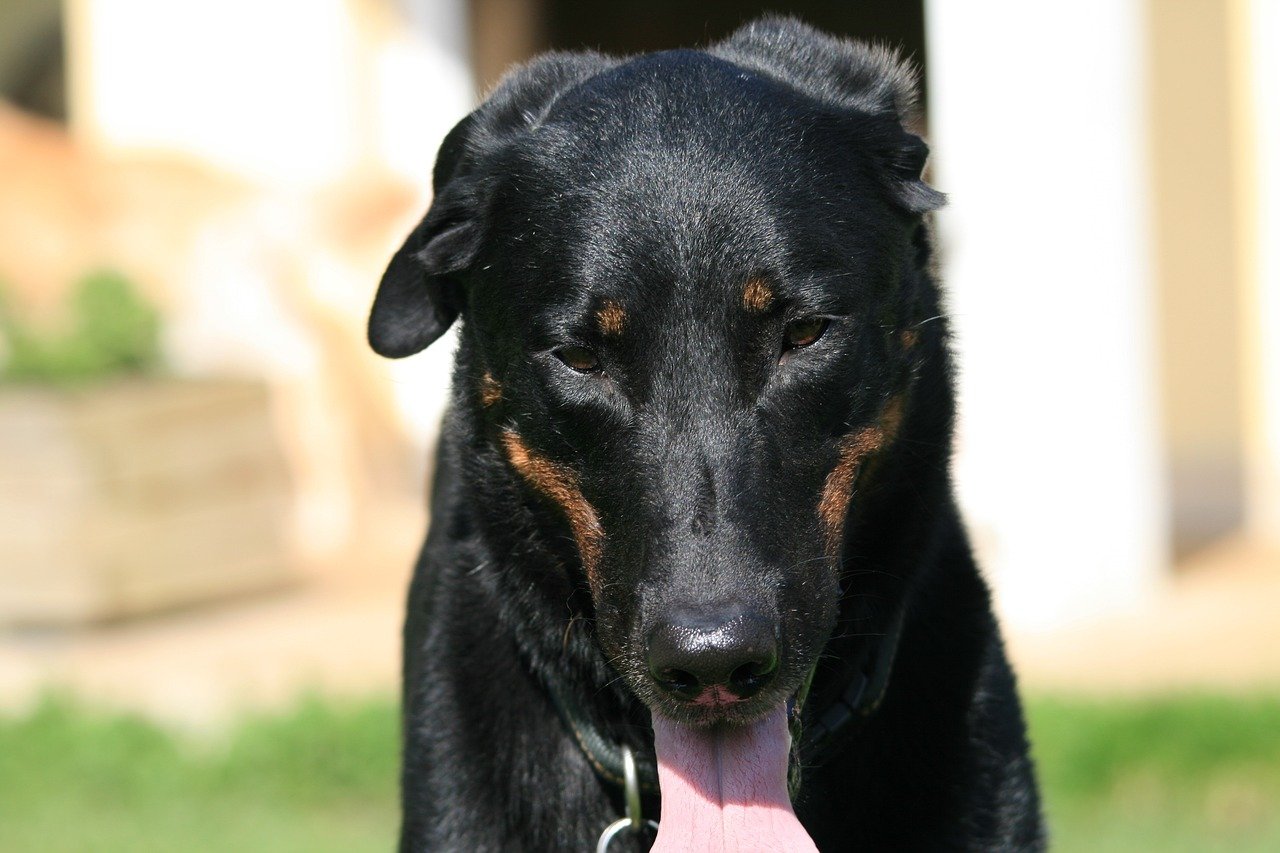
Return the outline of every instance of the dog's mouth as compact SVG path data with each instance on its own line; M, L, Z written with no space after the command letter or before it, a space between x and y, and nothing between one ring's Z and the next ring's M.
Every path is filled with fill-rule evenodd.
M662 802L662 818L654 850L660 853L694 850L740 850L817 851L792 809L787 782L791 742L787 702L778 702L753 721L735 725L723 721L705 727L675 720L656 711L652 717Z
M817 651L805 640L798 643L795 628L769 617L768 610L729 603L711 610L671 607L650 624L638 623L620 645L612 646L608 635L602 637L606 654L611 650L633 692L650 709L661 799L661 816L654 851L726 850L817 851L792 809L788 784L792 753L791 712L802 699Z
M791 718L804 694L804 688L788 691L776 687L745 699L713 686L681 702L666 696L650 701L663 815L653 851L732 850L812 851L817 850L792 810L788 785L791 754Z

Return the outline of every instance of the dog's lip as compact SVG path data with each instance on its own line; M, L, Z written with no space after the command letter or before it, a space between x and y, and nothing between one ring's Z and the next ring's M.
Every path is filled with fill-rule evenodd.
M703 690L699 695L690 700L696 706L711 708L722 707L737 704L745 700L720 686L713 686Z
M696 700L677 700L662 696L656 696L646 702L651 712L660 714L674 721L699 729L744 727L758 722L781 704L785 704L790 715L794 708L799 688L789 693L772 690L754 697L728 702L709 703Z

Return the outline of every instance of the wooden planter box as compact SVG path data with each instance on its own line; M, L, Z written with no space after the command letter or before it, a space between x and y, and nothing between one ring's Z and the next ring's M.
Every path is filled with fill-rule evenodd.
M107 620L181 606L279 585L288 579L285 536L291 489L270 420L266 388L256 383L161 380L114 384L71 391L0 386L0 625L54 625Z

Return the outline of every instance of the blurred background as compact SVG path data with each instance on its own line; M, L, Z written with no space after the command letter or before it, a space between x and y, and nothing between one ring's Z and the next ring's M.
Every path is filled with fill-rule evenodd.
M1280 850L1280 335L1280 4L1274 0L1088 0L1056 4L993 0L812 0L794 3L546 0L3 0L0 4L0 850L389 850L395 830L398 645L404 587L427 520L424 477L448 380L449 340L406 362L381 362L364 346L364 319L384 263L430 202L429 173L440 139L512 65L550 47L630 52L707 43L763 11L787 11L831 32L898 45L922 67L921 131L932 145L931 181L951 198L937 220L940 257L962 365L957 487L1022 679L1058 850Z

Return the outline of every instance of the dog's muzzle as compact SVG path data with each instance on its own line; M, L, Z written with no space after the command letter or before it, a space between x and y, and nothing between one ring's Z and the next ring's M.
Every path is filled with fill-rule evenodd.
M652 628L647 639L647 660L650 676L662 691L677 699L703 706L716 706L732 704L754 696L772 681L778 669L777 629L774 620L741 605L709 607L686 607L669 610L666 618Z

